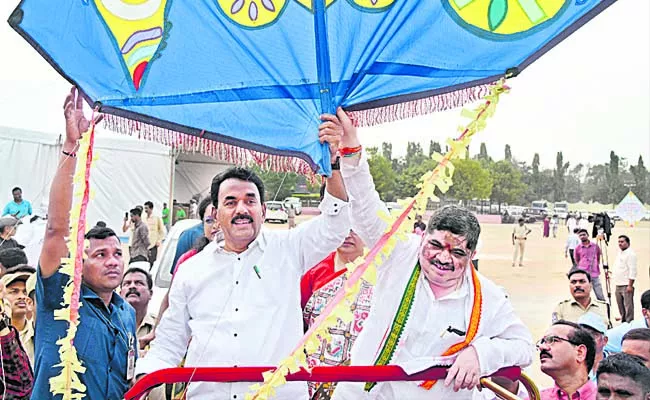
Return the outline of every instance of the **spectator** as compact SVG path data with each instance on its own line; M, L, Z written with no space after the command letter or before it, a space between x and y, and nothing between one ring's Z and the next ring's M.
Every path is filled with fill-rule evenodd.
M630 248L630 240L628 236L621 234L618 238L619 251L612 271L612 279L615 286L615 295L622 322L631 322L634 318L634 284L637 274L637 256L633 249Z
M646 400L650 399L650 369L646 368L638 357L622 353L613 355L604 360L598 367L597 374L598 388L597 400L617 400L621 399L638 400Z
M4 275L6 270L17 265L23 264L27 264L28 260L26 255L24 251L18 248L11 248L7 249L0 250L0 275Z
M149 243L148 256L150 264L153 265L157 258L158 251L166 234L166 230L162 218L154 215L153 212L154 206L151 201L147 201L144 205L145 216L144 218L148 229L149 237Z
M8 215L20 219L28 215L32 215L32 207L30 202L22 199L22 190L19 186L12 189L13 201L7 203L2 212L2 216L6 216Z
M177 244L176 251L172 265L171 273L173 274L178 261L183 254L190 250L198 239L204 236L204 224L203 222L205 215L206 208L212 203L210 197L207 197L201 201L198 210L199 217L202 221L202 222L184 231L180 236Z
M289 203L286 204L286 208L288 223L288 229L292 229L296 227L296 223L295 220L296 216L296 212L293 204Z
M568 277L572 299L568 299L561 302L557 305L552 315L552 322L563 320L577 323L579 318L583 315L589 312L593 312L600 316L606 325L608 324L607 315L607 303L597 300L592 299L591 294L591 276L585 271L578 268L574 268L568 273Z
M187 215L185 209L179 204L175 201L174 205L176 208L175 221L177 222L179 221L187 218Z
M512 267L514 267L518 256L519 256L519 266L523 268L523 261L526 244L527 236L532 232L524 223L524 219L519 217L518 224L513 229L512 236L512 243L514 247L513 260Z
M191 199L190 201L189 210L189 218L192 219L197 219L198 217L198 205L196 200L195 199Z
M566 223L569 235L570 234L575 232L577 228L577 222L575 216L572 214L568 214L567 220Z
M167 204L168 203L163 203L162 214L162 220L164 224L168 231L170 228L170 210Z
M29 358L20 341L18 331L11 324L11 320L6 314L12 312L5 305L5 289L4 285L0 280L0 346L2 377L0 381L0 398L10 400L29 400L31 396L34 380ZM0 271L0 276L3 276L2 271Z
M628 354L636 356L640 358L649 369L650 367L650 328L637 328L629 331L623 336L622 345L622 352Z
M35 273L35 269L27 265L20 265L9 269L7 273L1 279L6 291L5 298L8 302L11 309L11 325L18 331L21 343L24 349L27 353L32 366L34 362L34 327L32 322L27 318L27 314L31 301L28 296L26 285L27 280Z
M578 234L581 243L576 248L574 252L575 261L578 267L579 268L588 272L591 277L592 287L598 300L605 301L602 286L599 278L600 272L600 268L599 264L601 255L601 251L598 245L590 241L587 229L579 229Z
M608 343L605 350L611 352L621 352L622 339L626 333L635 328L650 328L650 290L646 290L641 297L641 311L644 318L634 320L630 323L624 323L612 329L608 330L607 334L608 338Z
M77 328L74 344L79 360L86 369L85 373L77 375L86 389L85 396L89 399L122 399L133 377L131 368L137 355L137 346L135 340L135 313L132 307L114 291L120 284L124 267L121 244L115 232L107 228L93 228L84 237L89 241L85 252L80 299L83 305L79 310L80 323ZM32 399L51 399L50 379L61 374L58 340L66 335L68 323L55 319L54 312L60 308L69 277L59 270L61 259L68 256L66 241L69 234L73 187L76 161L63 154L51 186L48 213L48 226L37 272L36 294L37 304L35 381ZM62 150L72 154L78 147L81 134L89 129L90 123L83 115L81 96L74 87L66 99L64 110L66 121L66 137Z
M594 363L594 366L589 373L590 379L595 382L596 380L596 370L599 363L608 355L604 350L607 343L607 336L605 335L607 328L600 315L598 315L592 312L588 312L580 317L578 320L578 324L589 332L592 336L595 342L596 347L596 351Z
M418 214L417 214L415 218L416 220L413 227L413 233L417 234L421 236L426 232L426 223L424 223L422 219L422 215Z
M133 225L133 241L129 251L130 259L129 264L136 262L148 262L149 243L149 234L147 226L141 219L142 211L136 207L130 210L131 222Z
M578 229L574 228L569 234L567 238L565 249L565 258L568 258L570 256L572 263L572 268L575 268L577 266L574 255L575 248L580 244L580 240L578 236Z
M18 248L23 249L24 247L17 242L13 237L15 235L17 226L21 222L13 216L0 217L0 250L8 249L13 248Z
M594 365L596 346L593 338L588 332L577 324L567 321L559 320L548 329L546 335L536 344L540 354L541 371L554 380L554 386L541 391L541 400L563 400L570 399L593 400L596 395L596 383L590 380L588 376Z

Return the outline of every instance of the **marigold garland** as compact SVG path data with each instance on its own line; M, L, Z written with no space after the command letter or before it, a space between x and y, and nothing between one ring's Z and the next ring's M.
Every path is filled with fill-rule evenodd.
M86 387L81 381L79 375L85 373L86 369L79 360L74 344L75 337L79 323L79 307L83 306L79 300L82 280L83 256L85 244L86 211L90 195L89 181L91 167L93 159L93 148L95 129L95 123L93 122L88 132L82 136L77 153L77 168L74 177L74 203L70 212L71 229L68 243L69 257L62 259L59 271L70 277L64 288L62 308L54 311L54 319L66 321L69 325L66 336L58 340L60 360L54 367L61 367L61 373L49 379L50 391L53 396L62 395L62 400L78 400L86 397ZM63 162L72 162L72 159L67 159ZM95 121L94 114L91 121Z
M434 170L428 172L422 176L417 195L399 202L405 209L401 212L394 209L390 216L385 214L378 216L388 223L388 228L370 252L347 265L349 276L344 287L338 292L289 356L283 360L275 370L264 373L264 383L250 386L252 393L246 394L246 400L267 400L275 394L275 389L286 383L286 375L297 371L301 368L308 370L306 355L315 351L319 345L319 337L330 341L329 329L340 320L349 324L353 317L351 306L361 287L361 277L373 285L376 281L376 271L392 252L399 240L406 241L411 227L405 221L416 214L425 211L429 200L437 201L434 192L437 188L442 193L446 193L453 183L454 166L451 161L464 158L468 147L474 135L485 128L487 119L493 116L501 94L509 92L504 78L490 86L488 95L483 97L484 102L473 110L463 109L461 116L472 120L467 125L459 128L460 136L456 139L448 139L449 151L444 155L435 152L431 157L438 163Z

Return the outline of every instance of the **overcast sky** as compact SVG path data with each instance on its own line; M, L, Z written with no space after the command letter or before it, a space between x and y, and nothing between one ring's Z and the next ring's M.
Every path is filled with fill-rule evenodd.
M650 0L621 0L586 25L509 82L512 92L503 97L494 118L489 121L487 129L476 136L471 152L478 152L480 142L486 141L489 155L502 160L505 144L510 144L514 157L531 162L535 152L540 152L542 166L554 167L556 151L564 151L565 160L573 163L607 163L611 149L635 164L640 154L650 166ZM0 2L0 51L3 61L0 65L0 125L59 133L63 126L61 118L62 102L69 85L21 38L5 22L18 1L6 0ZM367 145L379 145L384 141L393 142L393 155L404 155L407 141L421 141L426 152L430 138L442 142L448 137L455 135L457 126L461 123L460 110L450 111L362 130L362 142Z

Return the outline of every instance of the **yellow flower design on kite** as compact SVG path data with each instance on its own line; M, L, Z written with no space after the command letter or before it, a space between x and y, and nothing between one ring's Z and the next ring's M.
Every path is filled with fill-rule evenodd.
M121 54L122 60L134 85L135 91L139 89L148 66L161 44L165 31L165 17L167 0L93 0L107 28L110 32Z
M225 16L235 23L242 27L254 29L266 27L276 22L284 10L289 0L217 0L217 4ZM349 3L360 10L368 12L380 12L389 8L397 0L348 0ZM299 4L308 10L313 12L313 0L294 0ZM338 0L325 0L325 7L328 7Z
M443 0L451 14L455 14L463 23L479 29L484 32L505 35L511 35L526 32L559 15L568 4L569 0Z

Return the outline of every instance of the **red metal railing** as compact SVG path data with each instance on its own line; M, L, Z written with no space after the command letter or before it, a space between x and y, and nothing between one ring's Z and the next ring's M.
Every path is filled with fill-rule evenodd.
M161 384L167 384L192 381L193 382L263 382L263 372L273 371L276 367L239 367L235 368L225 367L216 368L206 367L199 368L176 368L164 369L147 375L137 382L125 395L125 400L138 400L150 389ZM448 367L434 367L412 375L406 374L400 366L331 366L329 367L315 367L309 372L302 370L294 374L290 374L286 377L287 381L337 382L341 381L360 382L409 381L440 380L446 378ZM521 375L521 369L517 367L507 367L498 371L493 375L515 380L519 379Z

